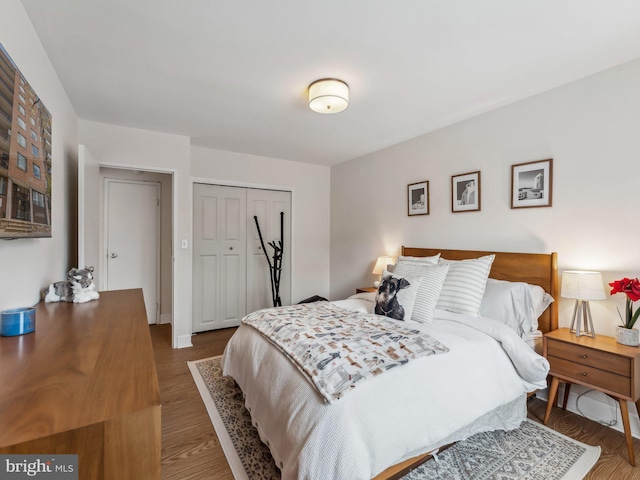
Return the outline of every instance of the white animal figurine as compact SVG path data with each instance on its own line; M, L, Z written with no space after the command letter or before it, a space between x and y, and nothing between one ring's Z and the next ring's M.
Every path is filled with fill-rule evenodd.
M100 298L99 294L96 290L93 281L93 267L86 267L82 269L78 268L72 268L67 275L68 280L53 283L44 291L45 297L45 302L57 302L61 301L77 303L83 303Z

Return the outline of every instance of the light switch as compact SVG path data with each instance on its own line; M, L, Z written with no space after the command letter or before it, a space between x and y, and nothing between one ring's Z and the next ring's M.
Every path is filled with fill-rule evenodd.
M188 247L188 239L182 239L181 242L181 249L187 249Z

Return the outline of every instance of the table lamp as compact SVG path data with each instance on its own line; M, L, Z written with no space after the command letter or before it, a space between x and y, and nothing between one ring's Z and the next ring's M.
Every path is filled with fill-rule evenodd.
M562 275L561 292L561 297L575 299L575 303L572 321L570 331L575 333L578 336L587 336L595 338L595 335L589 303L590 300L605 300L606 296L603 285L602 277L600 272L586 271L564 271ZM581 329L581 320L583 324L583 329Z
M374 287L379 287L381 280L382 273L386 269L388 264L394 263L393 258L388 256L380 256L377 260L373 269L372 274L379 276L379 279L374 282Z

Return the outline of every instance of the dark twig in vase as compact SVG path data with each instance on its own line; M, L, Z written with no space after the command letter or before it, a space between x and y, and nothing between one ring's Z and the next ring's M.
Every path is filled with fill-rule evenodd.
M283 234L284 212L280 212L280 236L281 238L276 245L275 241L269 242L269 246L273 247L273 263L272 263L265 246L261 231L259 224L258 217L254 215L254 220L256 225L261 245L269 266L272 298L274 307L282 306L280 295L280 284L282 269L283 247Z

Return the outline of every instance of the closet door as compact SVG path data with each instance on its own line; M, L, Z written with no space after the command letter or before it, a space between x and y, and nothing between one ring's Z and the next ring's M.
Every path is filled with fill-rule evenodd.
M248 255L247 272L247 312L252 312L264 308L273 306L270 278L269 266L260 242L254 216L257 216L268 256L273 265L273 248L267 244L275 240L277 245L281 237L281 231L280 212L284 212L283 234L284 252L282 262L282 272L280 282L280 297L283 305L289 305L291 301L291 252L292 248L291 233L291 192L256 189L247 189L247 251Z
M193 189L194 200L193 211L193 332L238 326L246 311L246 189L214 185L194 184Z

